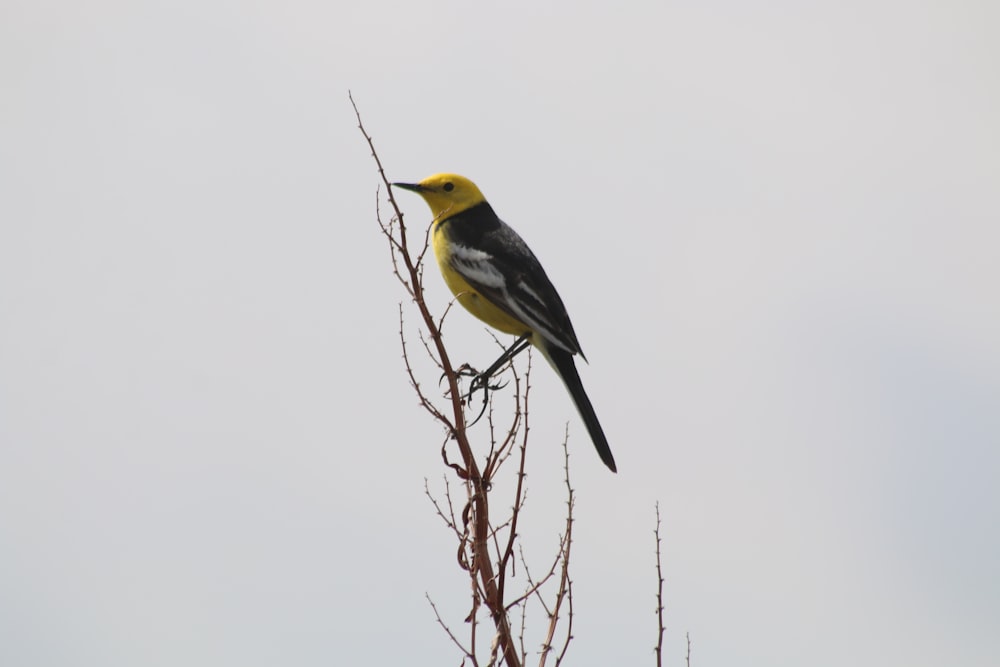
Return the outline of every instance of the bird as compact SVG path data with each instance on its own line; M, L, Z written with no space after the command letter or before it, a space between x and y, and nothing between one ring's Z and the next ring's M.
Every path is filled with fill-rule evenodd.
M437 173L416 183L394 182L392 186L419 194L430 207L432 214L432 243L437 261L445 282L460 304L477 318L501 332L519 337L516 342L487 370L476 378L486 390L489 376L503 364L530 344L540 351L564 383L604 464L614 473L618 470L607 439L582 383L574 361L577 354L586 360L563 302L539 261L519 234L499 218L478 187L469 179L453 173Z

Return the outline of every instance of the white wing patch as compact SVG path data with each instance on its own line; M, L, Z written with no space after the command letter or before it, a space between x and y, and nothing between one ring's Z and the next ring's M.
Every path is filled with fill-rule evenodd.
M504 275L494 266L492 255L481 250L452 243L451 249L451 257L458 271L467 281L498 289L506 289L506 281Z

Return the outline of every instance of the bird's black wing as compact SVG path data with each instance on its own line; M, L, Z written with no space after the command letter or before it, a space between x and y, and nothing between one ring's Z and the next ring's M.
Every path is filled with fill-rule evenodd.
M457 272L478 292L503 311L552 343L572 354L582 353L565 306L535 255L516 232L498 218L488 204L484 203L446 220L448 237L454 245L449 261L452 268Z

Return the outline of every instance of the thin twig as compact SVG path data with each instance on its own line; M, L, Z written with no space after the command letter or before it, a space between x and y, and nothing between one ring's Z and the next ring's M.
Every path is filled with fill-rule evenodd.
M521 508L524 489L526 457L529 428L527 416L527 406L529 390L527 386L522 399L525 407L525 415L523 421L522 435L514 505L511 511L510 527L507 545L503 551L498 566L498 588L502 601L505 587L508 565L513 566L512 558L514 550L514 542L517 536L517 526ZM511 433L507 440L513 441L512 435L517 427L518 419L515 415ZM530 353L529 355L529 373L530 371Z
M539 667L544 667L547 657L553 649L553 640L560 618L559 613L563 603L567 602L569 607L568 624L565 641L559 655L556 659L556 666L560 664L567 651L569 643L572 638L572 582L569 575L570 552L572 541L573 509L575 503L574 492L570 483L569 471L568 428L563 441L565 468L565 482L567 489L567 510L566 529L562 543L561 556L561 565L559 586L550 616L546 638L542 645L542 650Z
M574 616L572 580L569 576L570 552L572 544L573 511L575 506L575 494L571 485L569 469L568 430L568 425L563 442L565 470L565 483L567 490L567 515L565 543L559 594L557 598L556 611L557 615L562 594L565 590L568 610L567 615L567 625L564 642L560 653L556 661L556 667L561 665L566 655L573 636L572 632Z
M662 574L661 559L661 544L662 540L660 535L661 519L658 501L655 506L656 516L656 526L654 531L656 543L655 553L656 557L656 566L658 583L657 592L657 606L658 632L657 643L655 649L657 667L662 667L663 649L663 640L665 628L663 617L664 610L663 599L663 589L664 579Z
M519 548L519 556L528 586L524 593L519 597L507 604L507 608L510 609L522 603L532 596L536 595L547 616L553 615L543 597L541 597L540 590L556 573L565 551L565 535L560 537L559 548L550 568L542 578L536 581L532 577L522 550Z
M473 665L478 665L475 655L466 648L456 637L450 629L445 623L441 617L435 604L429 595L425 593L425 596L432 608L437 622L444 630L453 643L461 650L465 657L471 659Z
M404 330L404 320L402 304L399 304L399 320L400 324L399 333L403 359L406 371L411 384L417 394L422 406L439 421L443 423L448 428L449 432L454 432L454 427L446 416L438 410L436 406L426 397L421 388L420 384L417 380L410 361Z
M425 494L430 500L437 514L449 529L450 528L459 539L463 536L458 529L450 503L450 498L446 490L446 498L449 504L449 515L445 514L441 506L431 492L429 486L427 478L424 478ZM448 481L446 476L445 479L446 489L448 488Z

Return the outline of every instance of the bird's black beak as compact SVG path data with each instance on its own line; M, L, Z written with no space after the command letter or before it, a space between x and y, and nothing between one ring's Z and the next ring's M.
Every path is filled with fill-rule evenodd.
M420 193L424 188L419 184L415 184L394 182L391 186L395 187Z

